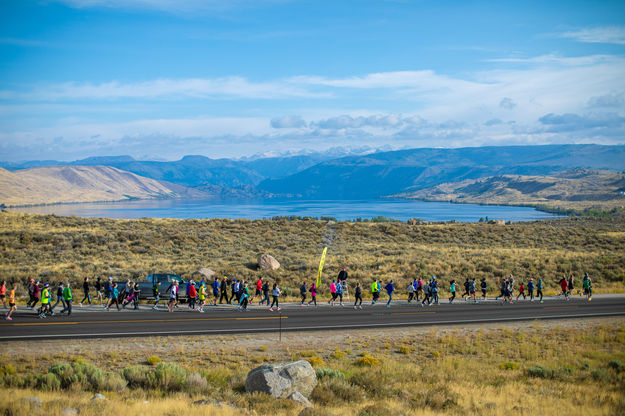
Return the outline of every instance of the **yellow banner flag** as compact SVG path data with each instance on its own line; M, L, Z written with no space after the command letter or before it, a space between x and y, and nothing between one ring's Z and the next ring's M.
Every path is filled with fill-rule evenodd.
M318 270L316 285L318 289L321 284L321 280L322 272L325 260L327 249L327 247L325 247L322 253Z

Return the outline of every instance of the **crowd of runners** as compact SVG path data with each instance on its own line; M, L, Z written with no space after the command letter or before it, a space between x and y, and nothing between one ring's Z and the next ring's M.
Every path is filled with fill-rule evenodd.
M184 298L189 309L204 313L206 305L236 305L238 310L247 312L255 300L258 306L266 306L271 311L280 310L280 299L282 292L277 281L272 284L260 278L254 283L223 277L210 281L204 278L196 282L192 280L184 283L173 282L166 288L162 288L160 283L154 284L149 302L155 311L161 302L165 303L168 311L172 312L180 307L180 297ZM108 311L114 306L118 311L128 307L138 309L141 295L140 284L129 280L124 284L119 284L110 277L103 281L99 278L92 282L87 277L82 282L80 307L86 303L90 305L96 302ZM71 315L74 298L70 281L60 282L55 287L31 278L27 284L28 300L26 307L35 311L40 318L62 314ZM502 303L512 303L520 299L543 302L543 292L544 286L542 278L517 282L513 275L499 281L499 294L494 298ZM424 307L439 304L439 281L434 275L427 279L415 279L407 285L408 304L414 302ZM384 284L376 279L365 290L358 281L353 290L354 302L353 309L362 309L363 297L366 291L370 292L372 306L378 303L382 293L386 293L386 307L390 307L397 289L393 279ZM330 298L327 304L345 306L348 298L348 274L343 266L338 276L330 285ZM467 278L463 284L464 290L459 298L476 303L487 298L488 286L486 279L477 280ZM14 283L9 290L5 281L0 286L0 301L5 309L9 306L6 319L11 320L16 308L16 294L20 286ZM303 282L299 289L302 306L317 306L318 287L316 283ZM573 274L560 278L560 295L567 300L576 292ZM592 300L592 280L586 272L582 282L582 290L578 290L577 294ZM452 279L448 288L450 295L447 302L454 303L459 285ZM59 304L62 309L55 311Z

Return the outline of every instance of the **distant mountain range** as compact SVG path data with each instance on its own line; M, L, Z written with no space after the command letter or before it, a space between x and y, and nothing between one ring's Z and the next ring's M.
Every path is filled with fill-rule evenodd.
M607 169L620 171L625 170L625 146L577 145L550 145L546 146L519 146L442 149L417 149L378 153L362 156L348 157L322 162L302 171L280 179L266 179L257 188L273 193L294 195L313 199L335 199L340 198L353 199L372 198L414 191L445 183L505 174L526 175L547 175L575 168Z
M366 199L400 194L414 196L419 191L443 184L507 175L538 176L551 176L576 168L625 171L625 145L608 146L598 145L549 145L544 146L512 146L445 149L429 148L382 152L359 149L361 154L335 157L349 151L339 149L333 152L303 154L238 160L220 159L189 155L177 161L138 161L129 156L94 157L71 162L39 161L16 163L0 163L5 168L19 173L24 168L48 166L108 166L146 178L166 182L166 188L175 184L192 189L177 188L176 195L217 196L231 198L264 198L277 196L316 199Z

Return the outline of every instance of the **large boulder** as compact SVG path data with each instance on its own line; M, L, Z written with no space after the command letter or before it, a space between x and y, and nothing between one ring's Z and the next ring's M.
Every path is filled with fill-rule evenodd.
M274 397L283 399L287 398L297 391L307 398L309 396L317 384L316 372L308 361L300 360L299 361L276 364L265 364L250 371L247 376L245 387L247 392L264 392Z
M214 276L216 272L209 268L200 268L198 271L198 273L204 277L209 280L211 280L213 276Z
M259 269L264 270L276 270L280 267L280 263L273 257L271 255L265 254L260 254L258 257L258 265Z

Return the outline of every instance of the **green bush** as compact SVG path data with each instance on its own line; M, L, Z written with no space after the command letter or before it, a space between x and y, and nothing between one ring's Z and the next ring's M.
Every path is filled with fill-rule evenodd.
M380 403L377 403L364 407L358 414L358 416L387 416L393 413L389 409L386 405Z
M519 366L517 363L511 362L504 362L499 365L499 366L501 369L508 370L514 370L519 368Z
M103 376L98 390L112 391L117 392L121 391L126 388L127 384L126 380L121 377L118 373L112 372L106 372Z
M50 391L59 390L61 387L61 383L59 379L55 374L51 373L47 373L38 377L37 384L37 388L43 390Z
M146 362L150 365L154 366L160 363L161 363L161 359L157 356L151 356L146 359Z
M148 382L148 374L150 370L144 366L140 365L132 365L134 366L127 367L123 369L122 374L124 378L128 382L128 386L132 388L139 388L147 386Z
M345 374L341 371L337 369L334 369L323 367L316 369L316 374L319 379L326 378L335 378L346 379Z
M180 391L185 386L186 378L186 371L175 363L161 362L155 368L152 372L148 374L148 383L152 388L156 388L165 391Z
M623 363L618 360L613 360L608 363L608 367L618 372L625 372L625 363Z
M188 376L186 382L187 390L192 393L198 393L205 392L208 387L208 383L207 379L202 376L201 374L197 373L193 373Z

